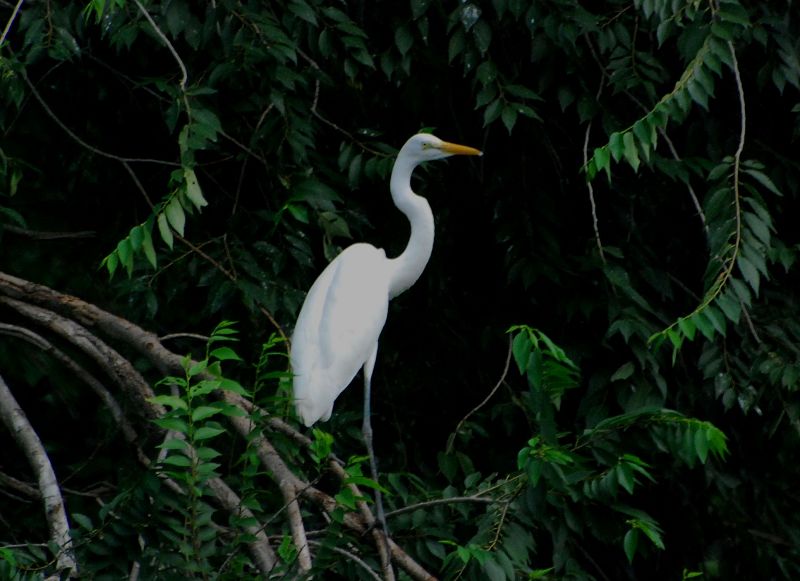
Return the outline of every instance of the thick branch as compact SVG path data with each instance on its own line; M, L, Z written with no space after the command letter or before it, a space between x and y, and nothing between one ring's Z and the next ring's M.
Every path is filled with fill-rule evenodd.
M133 427L124 415L121 407L111 393L102 383L64 352L56 348L44 338L28 329L14 325L0 323L0 333L16 337L36 346L63 365L84 382L96 393L106 406L119 426L126 440L130 443L136 443L137 435ZM137 448L140 459L145 455Z
M251 524L245 524L242 528L249 534L253 535L256 539L247 544L256 565L264 577L268 576L277 563L277 558L262 527ZM219 477L208 480L208 484L220 504L230 513L251 521L256 521L255 516L249 508L244 507L239 496Z
M120 317L116 316L73 296L63 294L46 287L0 272L0 295L17 298L67 314L83 324L131 347L147 358L164 374L180 372L182 357L165 348L157 336ZM300 554L308 552L307 540L299 511L298 497L305 498L330 514L338 507L335 499L298 478L288 467L275 449L262 433L252 441L262 462L272 474L287 504L290 521L294 520L295 543ZM309 439L278 418L271 417L237 394L226 391L219 394L225 401L251 413L255 411L267 418L267 426L287 434L302 445L308 445ZM399 545L389 538L389 545L393 560L413 578L426 581L436 579L408 555ZM364 534L370 525L362 514L347 513L344 518L344 526L359 534ZM247 418L228 418L242 437L248 438L256 428ZM310 568L310 552L307 560L303 566ZM0 297L0 302L9 300Z
M25 455L36 477L43 502L51 540L60 549L57 558L58 571L68 571L70 576L76 576L78 568L73 553L69 524L63 500L56 476L44 446L11 392L4 380L0 376L0 417Z
M133 402L139 406L145 417L154 418L164 414L163 406L149 402L155 395L149 385L129 361L82 326L52 311L18 300L6 297L0 297L0 302L33 321L53 331L80 349L94 360L112 378L126 391Z

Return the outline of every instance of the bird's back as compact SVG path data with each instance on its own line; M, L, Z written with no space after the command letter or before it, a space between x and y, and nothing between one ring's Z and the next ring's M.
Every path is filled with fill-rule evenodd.
M387 316L389 297L388 263L384 251L368 244L354 244L344 251L326 267L311 287L299 314L292 340L291 361L294 377L294 395L298 414L306 426L329 418L336 398L347 387L374 349Z

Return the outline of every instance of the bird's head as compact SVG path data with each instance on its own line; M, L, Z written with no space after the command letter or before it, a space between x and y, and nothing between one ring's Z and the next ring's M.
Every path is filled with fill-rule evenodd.
M444 141L431 134L421 133L410 138L404 145L397 158L406 157L414 164L420 163L426 161L436 160L455 155L469 155L478 156L483 155L481 151L477 149Z

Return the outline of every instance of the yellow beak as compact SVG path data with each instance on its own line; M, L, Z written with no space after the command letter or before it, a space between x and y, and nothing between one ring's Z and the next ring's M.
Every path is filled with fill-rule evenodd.
M464 155L481 156L483 155L481 151L475 148L471 147L448 142L444 142L440 145L440 149L445 152L452 155Z

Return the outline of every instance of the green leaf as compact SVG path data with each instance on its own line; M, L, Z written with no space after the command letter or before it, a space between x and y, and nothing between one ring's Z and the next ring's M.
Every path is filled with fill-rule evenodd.
M132 274L133 266L133 251L130 238L126 237L117 244L116 253L119 258L120 263L126 268L129 276Z
M625 551L625 555L628 559L629 564L633 562L633 558L636 553L636 547L639 543L639 531L636 529L629 529L627 533L625 533L625 537L622 541L622 546Z
M744 172L752 177L768 190L773 193L779 196L783 195L781 191L779 190L768 176L762 172L754 169L743 169Z
M501 118L510 136L517 119L517 108L513 103L504 107L501 114Z
M406 55L412 46L414 41L413 36L410 30L407 26L400 26L395 30L394 41L395 39L395 44L402 56Z
M296 16L314 26L317 26L317 21L316 14L312 8L303 0L292 0L288 6L289 10Z
M187 434L189 430L188 424L181 419L165 417L152 420L154 424L164 429L173 431L184 434Z
M165 441L156 447L161 449L172 450L186 450L190 448L189 444L185 440L178 438L172 438Z
M629 361L618 368L611 377L610 380L612 382L626 379L630 377L633 373L635 369L634 363Z
M146 258L153 268L157 268L157 258L152 239L151 231L152 223L152 218L142 230L143 234L142 244L141 246Z
M605 147L595 148L593 156L598 171L603 170L607 173L609 181L611 177L610 164L611 157L608 146L603 146Z
M681 317L678 321L678 326L681 332L691 341L693 340L696 332L697 327L695 323L693 318Z
M150 398L149 401L168 407L172 409L178 409L185 410L189 408L185 400L177 396L171 395L161 395Z
M192 463L190 459L186 456L182 454L172 454L163 459L162 462L163 465L168 465L178 467L189 467Z
M624 156L625 152L625 146L623 142L623 136L618 132L613 132L609 138L608 148L615 162L619 162Z
M184 175L186 187L186 193L187 197L197 209L200 209L208 204L203 195L194 170L190 168L184 168Z
M486 54L491 43L492 37L492 30L488 23L483 20L479 20L473 27L472 30L477 46L482 56Z
M623 136L624 157L634 170L634 171L638 171L640 161L637 147L636 146L634 136L631 132L626 132Z
M195 431L193 439L195 441L203 440L212 438L225 432L225 430L221 428L216 428L208 426L202 426Z
M169 224L180 236L184 236L185 216L184 210L177 196L173 196L169 203L165 206L164 213Z
M242 361L241 357L232 349L228 347L219 347L210 352L209 356L220 361L231 360Z
M165 213L160 213L157 217L157 223L160 235L162 239L167 245L172 250L174 242L173 239L173 235L168 223L167 218Z
M705 429L698 429L695 431L694 442L695 451L702 464L705 463L707 459L709 447L708 441Z
M206 406L198 406L193 410L191 415L192 421L196 422L201 421L207 418L222 412L220 408L216 407Z
M725 316L735 324L738 324L741 314L741 305L733 290L727 289L716 298L716 305L719 306Z
M635 483L634 476L630 467L623 463L621 463L615 467L616 477L617 475L617 481L629 494L633 494Z
M760 276L756 267L741 254L737 258L737 265L744 279L750 286L753 290L757 297L759 293Z
M491 102L486 108L484 112L484 127L489 125L499 117L502 111L503 102L499 98Z

